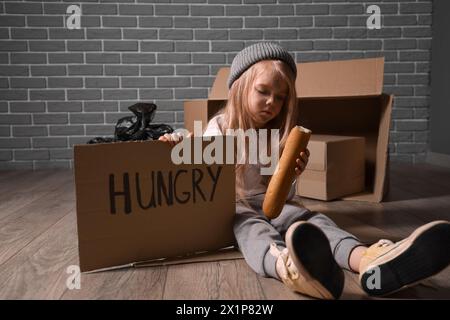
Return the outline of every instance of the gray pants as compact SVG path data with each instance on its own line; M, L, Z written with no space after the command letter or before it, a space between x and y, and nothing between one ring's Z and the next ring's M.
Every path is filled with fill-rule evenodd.
M234 225L234 232L239 248L248 264L254 271L263 276L279 279L278 275L275 268L276 262L276 258L269 253L270 244L274 242L281 249L286 247L284 239L286 232L290 225L298 221L307 221L317 226L324 232L328 239L334 256L337 263L343 268L350 270L349 263L349 257L352 250L356 247L363 244L356 237L341 229L330 219L321 213L313 212L301 206L295 200L285 204L281 213L276 219L270 220L265 217L262 211L262 203L264 198L264 194L260 194L247 199L249 206L246 206L240 202L236 202L236 215Z

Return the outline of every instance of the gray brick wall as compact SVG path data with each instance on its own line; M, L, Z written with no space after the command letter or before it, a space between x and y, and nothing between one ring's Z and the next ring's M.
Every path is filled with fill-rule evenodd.
M160 107L155 121L161 121L180 128L183 124L183 101L187 99L206 98L217 71L220 67L229 65L237 51L254 42L265 40L277 41L291 52L298 62L386 56L384 91L396 94L390 137L390 159L411 162L423 162L428 149L429 131L430 74L432 6L431 0L413 1L233 0L127 0L120 1L102 0L70 1L1 1L0 6L0 169L23 168L71 167L72 146L99 135L112 135L115 120L130 113L126 108L137 101L152 101ZM82 10L81 30L65 30L66 9L69 4L79 4ZM366 7L373 4L380 5L382 16L382 30L366 30Z

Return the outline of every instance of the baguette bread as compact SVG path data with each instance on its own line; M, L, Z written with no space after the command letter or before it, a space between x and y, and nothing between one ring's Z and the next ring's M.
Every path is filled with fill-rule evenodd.
M270 219L276 218L280 214L288 196L291 186L295 176L296 159L300 157L300 152L306 150L311 134L311 130L305 128L300 126L295 126L291 131L286 142L285 147L274 173L269 183L265 196L263 204L263 211L266 217Z

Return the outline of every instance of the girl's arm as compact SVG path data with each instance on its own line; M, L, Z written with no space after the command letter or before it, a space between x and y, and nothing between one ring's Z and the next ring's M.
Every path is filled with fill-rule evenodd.
M158 140L161 141L165 142L173 146L182 141L183 137L183 135L179 132L173 132L175 133L167 134L167 133L160 137L159 138ZM188 138L193 136L192 132L188 132L190 133L186 136Z

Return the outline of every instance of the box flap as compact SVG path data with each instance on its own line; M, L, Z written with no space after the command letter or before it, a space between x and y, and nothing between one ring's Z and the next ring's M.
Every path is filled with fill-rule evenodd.
M300 100L299 107L301 116L301 120L300 124L310 129L317 134L327 134L353 136L361 136L365 138L365 192L355 195L343 198L343 200L349 200L375 202L380 202L386 189L385 179L387 160L389 129L392 105L392 96L381 94L380 96L324 99L325 98L309 99L304 99Z
M194 133L194 121L202 121L202 128L205 129L207 128L208 122L213 116L225 106L226 100L198 100L184 101L184 120L185 128L189 131Z
M194 132L194 121L201 121L205 129L208 122L208 115L207 111L208 107L208 100L191 100L184 102L184 118L185 128L191 132Z
M388 186L387 174L388 170L389 151L388 149L390 126L390 121L391 117L393 100L394 96L383 94L380 99L382 100L381 107L381 111L379 125L379 134L377 138L376 150L375 174L374 178L373 191L372 193L363 193L342 198L342 200L377 202L377 203L381 202L386 194Z
M380 58L375 58L337 61L315 62L297 64L298 74L296 81L297 94L299 98L336 97L369 96L379 95L382 93L384 69L384 57Z
M214 100L220 100L227 99L228 97L228 89L227 82L230 69L229 67L223 67L225 68L220 68L217 74L211 90L209 95L209 99Z
M297 63L298 74L296 82L297 97L302 98L335 97L376 96L382 94L384 70L384 57L376 58L330 61L326 61L302 63ZM229 67L220 68L217 74L212 88L209 95L209 99L217 99L223 100L228 98L228 91L227 82L230 69Z

